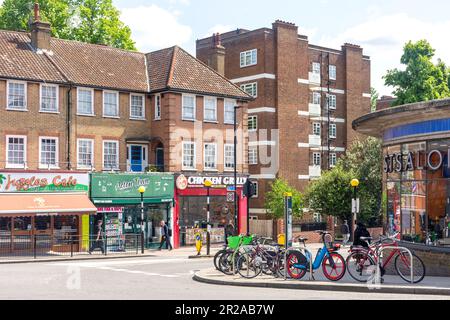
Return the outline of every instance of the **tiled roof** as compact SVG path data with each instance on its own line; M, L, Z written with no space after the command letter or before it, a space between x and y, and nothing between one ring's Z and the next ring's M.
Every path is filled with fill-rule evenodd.
M31 46L30 34L22 32L0 31L0 77L60 83L66 83L70 82L78 86L85 86L139 92L150 92L168 90L206 94L248 100L253 99L231 82L177 46L146 54L118 49L106 46L85 43L74 41L51 38L50 53L37 53Z
M20 32L0 31L0 77L7 78L11 78L27 80L36 80L52 82L65 82L66 80L54 65L42 54L38 54L34 53L30 46L30 38L29 34Z
M170 48L164 49L147 55L150 79L150 86L152 91L167 89L204 94L208 94L240 99L251 100L252 98L238 87L225 78L179 47L175 46ZM160 75L156 75L159 71Z

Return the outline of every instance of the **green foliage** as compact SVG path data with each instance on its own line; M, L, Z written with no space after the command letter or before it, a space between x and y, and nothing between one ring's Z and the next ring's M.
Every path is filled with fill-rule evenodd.
M393 106L404 104L443 98L450 97L449 80L449 69L440 59L435 66L432 61L435 51L426 40L421 40L415 43L409 42L405 45L403 54L401 58L401 63L407 66L404 71L396 69L391 70L383 77L387 86L391 86L395 88L393 92L397 98Z
M372 87L371 90L371 110L372 112L376 111L377 105L377 101L379 98L379 94L376 89Z
M281 179L276 179L271 185L271 190L265 194L265 207L268 213L268 216L274 219L279 219L284 217L284 195L287 191L292 193L292 201L293 217L301 217L303 213L303 199L301 193L293 187L289 186L287 182Z
M120 13L113 5L111 0L38 0L40 7L40 12L41 20L51 23L51 28L52 36L59 38L71 40L76 40L89 43L109 45L118 48L130 50L136 50L135 45L131 38L131 32L130 28L120 21ZM4 0L3 4L0 8L0 29L11 30L21 30L30 31L30 24L34 15L33 7L35 0Z
M338 217L349 220L351 217L351 202L353 191L350 183L352 179L357 178L360 182L358 189L358 196L360 199L360 214L358 219L370 224L379 219L380 215L382 184L382 164L381 143L378 139L372 138L368 138L363 141L356 141L339 161L336 167L323 173L320 179L311 182L306 191L305 200L309 208L319 213Z

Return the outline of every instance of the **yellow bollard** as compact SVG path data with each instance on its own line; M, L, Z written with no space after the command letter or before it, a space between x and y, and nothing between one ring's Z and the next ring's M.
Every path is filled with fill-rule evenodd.
M202 243L202 233L200 228L199 230L198 226L195 235L195 240L197 252L197 255L201 255Z

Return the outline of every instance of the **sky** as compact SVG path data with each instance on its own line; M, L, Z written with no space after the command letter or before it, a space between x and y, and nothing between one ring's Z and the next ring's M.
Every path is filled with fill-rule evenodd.
M450 1L444 0L379 0L375 1L363 0L245 0L228 0L224 1L210 0L112 0L122 13L122 19L132 30L133 37L139 50L146 52L178 44L195 56L195 40L210 35L214 32L224 32L239 28L252 29L271 26L274 21L278 19L295 23L299 28L299 33L308 36L310 43L338 49L346 42L357 44L363 48L363 53L371 57L372 65L372 86L381 94L392 94L392 88L385 87L382 77L388 69L401 68L400 61L403 45L410 40L427 39L436 50L436 59L441 58L450 65L450 43L448 36L450 29Z

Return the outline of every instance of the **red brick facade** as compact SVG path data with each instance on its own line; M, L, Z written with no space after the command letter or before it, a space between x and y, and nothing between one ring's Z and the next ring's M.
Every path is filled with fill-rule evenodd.
M271 29L263 28L251 31L239 29L221 35L221 44L225 49L225 76L238 85L257 83L257 98L249 103L248 116L257 116L257 125L258 133L249 132L249 145L258 146L258 165L249 165L250 176L258 181L258 197L250 201L251 215L264 217L264 193L270 189L270 183L276 177L283 178L302 192L309 181L328 168L328 155L336 154L337 159L359 135L351 127L352 120L370 111L370 58L363 55L363 50L358 45L346 44L339 50L320 47L310 44L306 36L299 35L297 25L276 20ZM197 40L197 58L212 66L214 48L213 43L214 37ZM264 171L271 165L261 158L270 143L278 146L279 161L276 170ZM257 61L248 66L241 66L241 53L257 49ZM328 111L326 103L328 88L331 95L335 96L337 109ZM336 137L327 141L330 123L336 125ZM320 63L320 82L316 79L318 75L311 75L314 63ZM329 65L336 66L336 79L329 79ZM313 137L313 123L320 124L320 137ZM320 166L314 166L314 153L320 154ZM320 95L320 105L313 104L313 94ZM267 154L272 155L276 153L271 150ZM271 162L276 161L276 157L272 157ZM267 136L263 135L267 129Z

